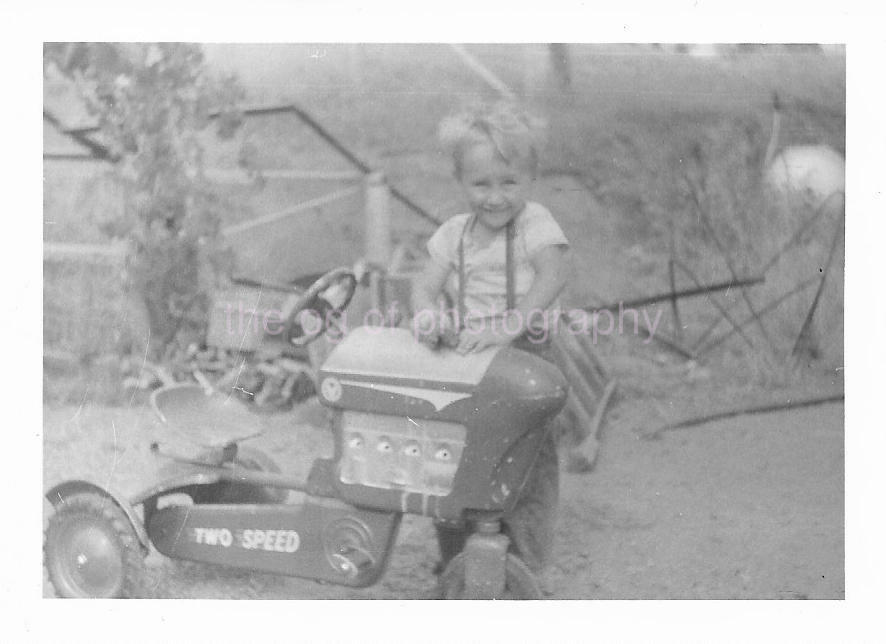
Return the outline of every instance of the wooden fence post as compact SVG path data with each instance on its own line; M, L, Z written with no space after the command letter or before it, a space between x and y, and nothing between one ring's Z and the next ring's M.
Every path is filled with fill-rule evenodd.
M390 193L383 174L379 172L374 172L367 175L365 186L365 254L367 262L375 268L385 272L390 264L392 250ZM381 310L385 307L384 276L379 270L374 270L370 272L372 305L377 310Z

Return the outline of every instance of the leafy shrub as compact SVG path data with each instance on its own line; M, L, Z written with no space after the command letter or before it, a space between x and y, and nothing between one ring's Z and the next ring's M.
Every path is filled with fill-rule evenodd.
M204 324L208 290L231 263L231 254L219 236L219 203L203 176L203 150L199 137L215 118L217 135L230 138L239 125L240 117L235 107L243 93L232 78L217 81L207 76L200 46L177 43L144 44L68 43L44 45L44 67L46 74L60 74L76 83L86 108L99 124L92 140L101 142L114 162L113 175L123 193L123 213L100 223L103 233L110 238L126 239L130 246L126 265L128 280L143 305L151 357L160 357L183 330Z

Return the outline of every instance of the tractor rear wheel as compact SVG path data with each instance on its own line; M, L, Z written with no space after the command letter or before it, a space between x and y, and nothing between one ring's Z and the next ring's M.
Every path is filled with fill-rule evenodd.
M142 591L144 575L144 552L128 517L111 498L97 493L80 493L65 498L56 506L45 533L44 550L44 564L50 580L58 595L65 598L109 598L138 597Z
M200 486L195 489L192 496L194 503L203 504L273 504L285 502L288 497L289 491L281 488L263 487L234 482L223 482L205 486ZM244 469L262 472L281 473L281 469L272 458L259 450L240 446L234 461L235 465Z

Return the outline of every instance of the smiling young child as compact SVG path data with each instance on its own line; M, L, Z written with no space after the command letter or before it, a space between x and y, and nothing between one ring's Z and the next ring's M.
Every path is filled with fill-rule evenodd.
M566 283L569 270L568 241L548 209L530 199L537 171L540 123L513 105L502 103L471 110L443 120L439 134L442 145L452 154L455 175L469 211L449 218L428 241L430 260L414 288L415 329L420 340L433 346L446 337L459 353L467 353L493 346L512 344L549 360L549 312ZM554 434L550 431L514 510L502 519L513 548L531 569L543 577L551 558L559 481L558 464ZM437 525L441 557L439 571L462 549L469 533L463 526ZM437 305L439 295L446 294L456 306L455 317Z

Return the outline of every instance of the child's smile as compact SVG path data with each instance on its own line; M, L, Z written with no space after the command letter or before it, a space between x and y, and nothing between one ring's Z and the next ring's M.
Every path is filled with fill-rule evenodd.
M529 171L518 163L508 163L491 143L475 145L465 151L462 159L460 181L472 213L476 215L479 223L490 232L497 232L522 211L534 180Z

